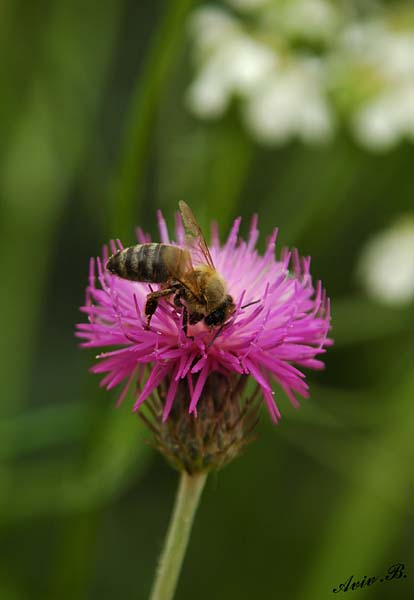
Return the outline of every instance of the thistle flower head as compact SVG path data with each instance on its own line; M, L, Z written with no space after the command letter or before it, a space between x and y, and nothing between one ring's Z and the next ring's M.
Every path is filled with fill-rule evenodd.
M126 280L112 274L104 268L110 252L105 246L102 258L91 259L85 305L81 309L88 317L88 322L79 324L77 334L82 340L82 347L105 349L97 357L98 363L91 368L92 372L105 374L100 384L110 390L123 382L118 403L122 402L132 382L136 381L135 411L145 402L149 407L156 394L157 402L151 405L156 424L157 443L163 445L166 436L173 439L184 422L182 416L185 412L185 429L197 416L204 415L220 403L220 389L226 397L232 389L239 400L241 387L237 382L247 380L247 375L255 380L273 421L277 422L281 415L274 396L273 386L275 382L284 390L294 406L298 406L296 395L308 397L308 388L302 368L320 369L324 366L319 357L330 343L327 335L330 325L329 302L320 282L313 286L310 271L310 257L303 258L295 251L282 250L279 259L275 255L276 229L270 237L263 256L255 248L258 238L257 217L253 217L247 242L238 238L240 219L236 219L225 243L220 244L217 227L213 224L210 251L216 270L225 281L236 306L235 311L222 327L209 328L202 322L189 326L187 336L183 329L183 310L175 305L171 298L162 298L147 330L144 311L147 295L158 285ZM222 446L241 446L241 435L235 424L240 423L247 428L242 405L237 409L228 410L224 425L218 425L228 435ZM184 231L180 216L176 218L175 241L171 241L163 216L158 211L158 221L161 243L184 245ZM149 242L149 237L137 229L138 243ZM199 438L211 437L213 429L209 426L199 434ZM119 241L110 245L111 254L123 247ZM170 428L168 436L162 428L166 422ZM214 441L215 452L221 452ZM196 451L206 453L204 447Z

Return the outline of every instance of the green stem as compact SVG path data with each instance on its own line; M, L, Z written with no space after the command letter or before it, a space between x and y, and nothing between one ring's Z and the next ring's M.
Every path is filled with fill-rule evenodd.
M207 477L207 473L199 473L190 476L184 470L181 475L174 508L154 582L150 600L171 600L174 594L191 531L192 524Z

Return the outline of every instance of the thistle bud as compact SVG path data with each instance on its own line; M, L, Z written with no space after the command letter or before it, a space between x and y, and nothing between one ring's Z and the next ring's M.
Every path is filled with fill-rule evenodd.
M146 403L147 410L138 413L151 430L153 437L149 443L162 453L171 466L179 470L184 470L189 474L217 470L229 463L241 453L245 445L253 439L253 430L258 421L259 404L257 390L247 398L245 394L247 375L226 377L218 372L213 372L207 379L197 407L197 416L188 411L191 400L191 395L187 381L180 381L175 400L168 419L163 420L164 409L169 382L164 382L158 386L157 395Z

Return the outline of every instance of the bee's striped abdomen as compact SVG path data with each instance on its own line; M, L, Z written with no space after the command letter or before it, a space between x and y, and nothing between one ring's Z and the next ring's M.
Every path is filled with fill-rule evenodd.
M148 243L146 244L139 244L122 250L111 256L107 263L106 268L111 272L126 279L136 281L154 283L164 283L174 275L179 273L184 251L178 247L165 244L155 243Z

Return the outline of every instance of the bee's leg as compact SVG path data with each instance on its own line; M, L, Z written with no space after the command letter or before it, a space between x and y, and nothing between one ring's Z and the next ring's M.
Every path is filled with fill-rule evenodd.
M188 337L188 311L186 307L187 306L182 305L183 307L183 323L182 328L186 337Z
M149 298L150 295L149 295L146 302L145 307L145 313L147 320L146 324L145 329L149 329L151 319L157 308L158 304L158 299L156 298Z
M182 291L178 291L174 298L174 303L177 308L181 308L183 312L183 322L182 327L184 334L188 337L193 337L188 335L188 324L194 324L203 318L203 316L200 317L200 319L192 320L195 313L189 314L186 305L182 303L181 299L185 297L185 290L180 290Z
M187 332L188 326L188 324L193 325L194 325L199 322L204 318L204 315L200 313L193 313L189 314L186 306L183 306L183 330L186 336L194 340L193 336L188 336Z
M187 337L188 337L187 333L188 323L188 312L187 307L183 304L181 300L185 295L185 294L184 290L179 290L176 294L174 298L174 305L178 308L182 309L183 313L183 323L182 328L186 336Z
M187 338L188 337L194 340L194 337L187 334L188 324L193 325L194 325L199 322L204 318L204 315L200 313L191 313L189 316L188 310L185 305L184 307L183 305L183 330Z
M184 306L184 305L181 301L181 297L182 299L185 295L185 293L183 290L179 290L174 297L174 305L178 308L183 308Z
M147 318L146 329L149 329L151 319L157 308L158 304L160 298L168 296L176 292L176 287L171 287L169 288L149 293L147 296L145 307L145 314Z

